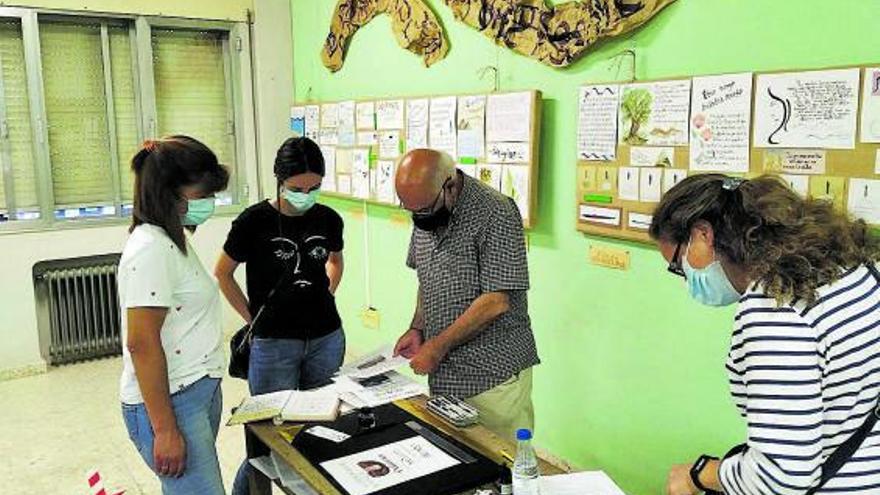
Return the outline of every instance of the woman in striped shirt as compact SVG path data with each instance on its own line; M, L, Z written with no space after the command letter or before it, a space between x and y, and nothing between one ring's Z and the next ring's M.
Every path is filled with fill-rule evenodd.
M863 221L852 220L825 201L801 198L773 176L746 180L715 174L688 177L666 194L654 214L650 234L658 243L671 272L686 279L689 294L704 305L723 306L738 303L727 365L732 396L748 427L748 441L720 460L703 455L694 464L673 467L667 485L668 495L690 495L706 490L738 495L880 494L880 428L874 419L880 392L880 282L875 264L880 258L880 241ZM851 452L837 449L846 442Z

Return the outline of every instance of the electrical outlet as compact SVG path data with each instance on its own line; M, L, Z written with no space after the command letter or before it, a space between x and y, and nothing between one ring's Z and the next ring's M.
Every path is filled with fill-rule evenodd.
M372 308L367 308L362 311L361 316L362 323L365 328L377 330L380 328L380 314L378 310L371 307Z

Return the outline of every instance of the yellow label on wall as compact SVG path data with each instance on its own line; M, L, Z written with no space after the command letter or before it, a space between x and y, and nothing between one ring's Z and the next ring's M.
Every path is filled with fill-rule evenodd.
M608 268L628 271L630 267L630 252L626 250L605 246L591 245L589 249L589 255L588 259L591 264Z

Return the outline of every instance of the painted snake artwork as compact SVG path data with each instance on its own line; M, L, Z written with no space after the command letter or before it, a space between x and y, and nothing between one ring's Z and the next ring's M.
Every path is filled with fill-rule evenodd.
M500 45L553 67L568 67L600 40L629 32L644 24L675 0L577 0L550 7L545 0L442 0L452 10L455 19L476 29ZM426 67L446 57L449 46L437 17L423 0L339 0L334 11L329 32L322 51L322 59L325 66L335 72L342 67L347 47L357 30L382 13L391 16L394 33L402 47L423 57Z

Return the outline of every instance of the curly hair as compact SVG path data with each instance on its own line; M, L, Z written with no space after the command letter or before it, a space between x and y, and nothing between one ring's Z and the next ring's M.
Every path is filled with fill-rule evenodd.
M821 199L803 198L793 191L778 177L768 175L744 181L720 174L702 174L689 177L668 191L655 211L649 233L653 239L673 243L688 242L695 222L707 221L714 230L715 249L733 263L743 267L751 281L761 286L766 293L780 304L791 304L801 300L811 305L817 298L817 289L838 280L846 270L862 264L876 263L880 258L880 239L863 220L855 220L836 210L830 202Z

